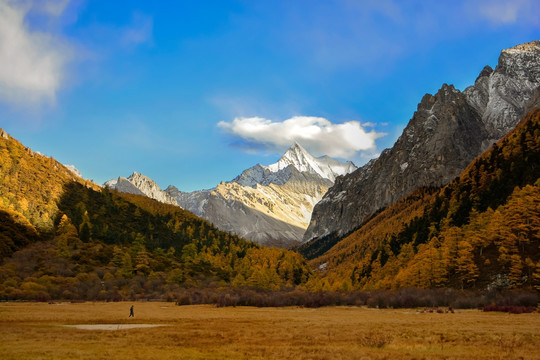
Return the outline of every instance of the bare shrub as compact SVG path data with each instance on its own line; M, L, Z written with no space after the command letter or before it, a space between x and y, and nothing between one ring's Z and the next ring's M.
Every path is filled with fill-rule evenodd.
M176 305L182 306L185 305L190 305L192 304L191 299L187 294L179 294L176 300Z
M360 334L358 337L358 343L362 346L368 347L381 348L388 344L393 340L392 336L386 333L378 331L369 331L368 333Z
M202 304L213 304L220 307L231 306L277 307L296 306L314 308L329 306L361 306L366 305L371 308L423 308L427 309L448 308L445 312L452 312L456 309L477 308L482 309L489 305L496 305L530 307L535 308L537 304L538 295L534 293L519 292L505 293L493 292L477 292L446 289L412 289L342 292L311 292L295 288L273 291L254 288L222 288L206 287L208 288L184 289L177 289L174 296L167 295L167 299L174 301L179 305ZM516 308L515 311L524 311Z
M523 306L501 305L488 305L483 308L484 313L485 312L494 312L492 311L501 312L506 312L514 314L531 313L536 311L537 309L536 307L528 306Z

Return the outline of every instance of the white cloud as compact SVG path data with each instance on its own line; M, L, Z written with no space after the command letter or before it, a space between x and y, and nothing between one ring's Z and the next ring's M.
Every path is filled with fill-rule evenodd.
M242 145L246 150L263 149L273 151L282 152L296 141L315 155L327 155L342 158L350 158L360 151L376 149L375 140L385 134L374 131L366 132L359 121L351 121L340 124L334 124L322 117L296 116L281 122L276 122L260 117L236 118L231 122L219 122L218 126L230 134L244 141Z
M8 0L0 0L0 100L16 103L33 103L45 101L54 102L56 94L62 84L64 69L70 57L69 49L58 39L48 33L30 29L24 20L26 15L32 8L32 2L16 2ZM59 15L66 5L67 1L48 1L41 4L43 11L50 15Z

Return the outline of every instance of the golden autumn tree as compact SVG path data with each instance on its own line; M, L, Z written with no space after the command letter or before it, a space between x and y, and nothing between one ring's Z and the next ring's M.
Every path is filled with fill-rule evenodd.
M479 271L478 267L475 263L474 258L474 248L468 241L462 240L458 244L458 255L456 259L456 267L459 280L462 282L462 288L464 284L466 285L472 285L476 280L479 276Z
M533 286L536 290L540 291L540 262L539 260L536 264L535 269L532 275L533 281Z

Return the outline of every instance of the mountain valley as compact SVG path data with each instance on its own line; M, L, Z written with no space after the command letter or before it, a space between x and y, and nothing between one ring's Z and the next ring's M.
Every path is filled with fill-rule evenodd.
M106 182L104 186L124 192L142 194L166 203L175 204L208 220L221 230L233 233L261 244L288 248L300 244L310 219L313 207L332 185L336 178L355 170L356 166L351 162L343 163L328 157L314 158L300 144L294 144L276 163L268 166L256 165L248 169L231 181L221 183L212 189L185 193L172 186L163 191L150 179L134 172L128 179L120 178Z
M163 191L152 179L137 172L108 181L102 186L82 178L76 168L34 151L0 128L0 300L97 300L158 299L189 303L300 305L317 306L324 304L364 304L377 291L409 288L483 291L540 290L540 41L535 41L502 51L496 68L484 67L473 86L461 91L445 83L435 95L426 94L395 145L361 167L325 156L315 157L295 142L276 163L266 166L258 164L214 188L186 193L171 185Z

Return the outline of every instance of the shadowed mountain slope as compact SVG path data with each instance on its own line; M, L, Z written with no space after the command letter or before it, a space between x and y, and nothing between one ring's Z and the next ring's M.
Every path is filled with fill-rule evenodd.
M321 269L321 279L335 289L346 287L362 289L412 287L485 287L489 288L506 287L540 287L540 109L529 113L513 131L470 164L462 174L445 187L422 188L378 213L345 238L334 245L322 255L311 261L313 266ZM317 242L304 244L300 252L305 254L317 254Z

